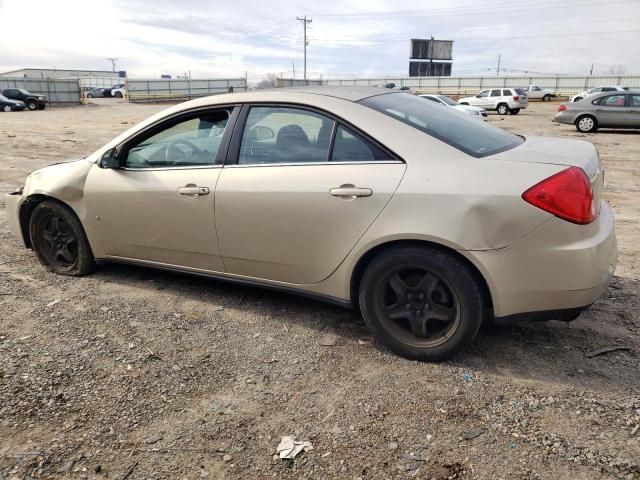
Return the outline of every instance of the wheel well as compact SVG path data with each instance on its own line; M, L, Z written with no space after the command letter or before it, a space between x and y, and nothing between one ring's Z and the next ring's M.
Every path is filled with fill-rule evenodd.
M50 201L58 204L65 208L78 218L74 210L67 204L53 197L41 194L35 194L29 196L26 201L22 205L19 214L20 225L24 241L27 248L32 248L29 229L30 218L35 208L44 201Z
M360 282L367 267L374 258L390 248L401 246L426 247L438 249L451 255L455 256L468 266L478 283L486 306L491 310L493 309L493 303L490 290L484 277L477 267L463 255L453 249L437 243L417 240L398 240L385 243L377 246L368 251L361 257L353 271L351 278L350 293L352 307L356 310L360 310L358 301Z
M583 118L588 117L593 119L597 126L597 118L591 114L582 114L577 117L574 123L575 124L576 124Z

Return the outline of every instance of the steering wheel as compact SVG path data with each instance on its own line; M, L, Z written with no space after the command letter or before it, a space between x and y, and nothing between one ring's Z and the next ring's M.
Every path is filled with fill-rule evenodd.
M196 147L193 143L188 140L184 139L179 139L170 143L167 147L165 151L165 158L166 162L175 165L179 161L173 161L171 158L170 152L172 149L177 150L180 154L184 155L184 152L177 146L181 144L186 146L193 150L194 155L199 155L202 153L201 150Z

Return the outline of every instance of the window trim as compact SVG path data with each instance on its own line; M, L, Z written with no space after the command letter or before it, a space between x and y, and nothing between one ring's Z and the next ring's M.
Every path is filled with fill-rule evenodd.
M120 169L133 172L141 172L173 170L221 168L228 151L230 139L237 121L240 109L238 104L223 104L221 105L212 105L202 106L191 109L178 112L168 117L165 117L145 127L126 139L115 147L120 164ZM230 111L229 119L217 151L212 163L204 165L162 166L143 168L133 168L125 166L126 156L122 157L123 154L127 154L133 143L149 138L163 130L184 121L194 118L203 113L221 110L226 110Z
M233 168L273 167L286 166L342 165L392 164L406 164L404 160L390 149L368 135L351 123L332 113L316 107L304 104L285 102L251 102L243 104L238 115L228 147L226 158L223 166ZM322 162L291 162L260 164L239 164L239 154L249 112L252 107L291 108L309 111L326 117L334 121L327 161ZM337 130L341 124L381 150L389 156L388 160L332 162L331 158Z

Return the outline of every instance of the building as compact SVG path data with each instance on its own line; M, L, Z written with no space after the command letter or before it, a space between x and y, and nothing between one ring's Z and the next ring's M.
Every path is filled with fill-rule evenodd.
M115 84L119 78L125 78L127 73L123 71L119 72L92 70L60 69L54 69L24 68L22 69L0 73L0 77L35 79L84 79L96 77L97 78L113 78Z

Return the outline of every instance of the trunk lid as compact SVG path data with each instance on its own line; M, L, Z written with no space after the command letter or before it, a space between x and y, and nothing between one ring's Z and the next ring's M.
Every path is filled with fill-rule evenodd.
M520 146L485 158L506 161L515 161L527 163L543 163L569 167L574 166L581 168L586 174L591 183L596 204L599 208L601 202L604 179L598 153L593 144L583 141L550 137L528 136Z

